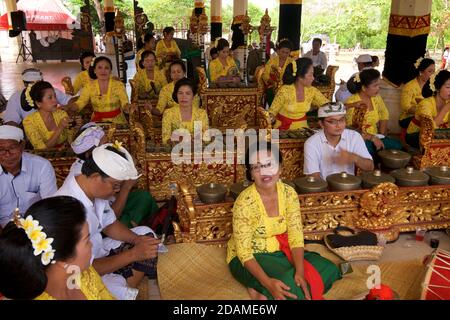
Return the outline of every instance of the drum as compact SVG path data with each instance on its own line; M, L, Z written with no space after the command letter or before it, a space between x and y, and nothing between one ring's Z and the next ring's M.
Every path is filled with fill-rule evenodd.
M450 300L450 252L438 248L432 256L432 261L428 264L428 268L424 280L422 293L421 300Z

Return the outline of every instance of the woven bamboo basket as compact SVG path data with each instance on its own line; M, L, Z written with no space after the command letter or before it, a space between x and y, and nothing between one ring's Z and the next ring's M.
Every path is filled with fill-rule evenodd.
M325 235L324 241L329 250L331 251L344 260L349 262L353 261L370 260L379 260L383 252L384 246L352 246L348 247L332 248L329 242L327 237Z

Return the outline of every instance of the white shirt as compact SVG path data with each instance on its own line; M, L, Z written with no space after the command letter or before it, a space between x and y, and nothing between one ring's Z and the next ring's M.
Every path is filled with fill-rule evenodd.
M20 90L12 95L8 101L5 111L3 115L3 119L4 123L12 121L18 124L21 124L24 118L28 115L32 113L37 111L37 109L32 109L29 111L25 111L21 106L21 95L24 90ZM66 105L72 97L59 90L55 88L56 97L58 104L62 105Z
M22 216L32 204L41 199L51 196L57 189L55 173L53 168L50 162L42 157L24 152L22 156L21 172L15 177L11 174L7 172L0 166L0 224L3 228L13 217L13 210L18 207Z
M74 161L74 162L71 166L70 170L65 180L66 180L72 177L75 177L81 174L81 169L84 162L83 160L79 159L78 159Z
M315 67L319 66L324 70L326 70L327 66L327 58L325 53L321 51L316 55L314 55L312 50L310 50L303 56L310 58L313 62L313 66Z
M93 246L92 249L92 256L91 260L104 257L109 254L109 250L104 247L101 232L105 228L116 221L116 216L109 204L109 200L107 200L96 198L93 203L86 195L77 182L74 176L68 176L61 188L53 195L56 196L61 195L72 196L82 202L86 210L87 221L89 226L90 238Z
M353 163L348 165L339 165L335 163L334 159L339 156L340 150L344 149L349 152L357 155L365 159L373 159L369 153L362 137L359 133L353 130L344 129L339 142L336 147L332 147L328 142L323 130L322 128L321 130L306 140L304 147L304 173L308 175L319 172L322 178L326 179L327 176L335 173L346 172L350 174L355 174L355 167Z

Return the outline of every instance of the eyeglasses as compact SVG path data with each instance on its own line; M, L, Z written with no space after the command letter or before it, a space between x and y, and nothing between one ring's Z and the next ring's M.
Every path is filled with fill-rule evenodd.
M254 171L260 171L262 169L272 168L276 166L277 164L275 163L269 162L265 164L261 164L259 163L255 165L250 166L250 169Z
M340 119L333 119L325 120L323 121L331 125L335 126L339 124L344 124L346 123L346 119L344 118Z
M15 154L19 153L21 148L20 149L21 144L17 144L7 149L0 149L0 155L3 156L7 154L8 153L12 155Z

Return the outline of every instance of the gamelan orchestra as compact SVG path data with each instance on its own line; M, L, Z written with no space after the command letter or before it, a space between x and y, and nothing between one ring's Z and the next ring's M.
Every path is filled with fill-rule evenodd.
M279 29L272 27L268 10L263 17L248 17L246 0L236 1L230 39L222 38L221 1L211 0L211 16L207 16L204 1L194 1L186 39L176 38L176 29L170 25L157 30L134 0L134 30L125 30L123 16L111 0L104 1L107 37L116 43L113 55L95 53L89 11L82 8L81 29L72 31L89 43L79 52L80 72L74 77L64 76L58 84L48 82L36 66L25 68L21 74L22 87L10 96L0 119L0 299L77 300L124 300L149 299L149 286L159 286L160 299L250 299L254 300L391 299L450 300L450 72L425 53L430 26L431 0L412 1L415 11L409 12L402 0L392 0L383 72L378 71L379 58L365 53L356 57L358 71L340 85L334 81L339 65L328 64L321 37L313 39L311 51L300 52L301 1L280 1ZM133 31L137 40L134 55L135 74L127 78L127 62L124 55L125 31ZM375 264L383 271L382 282L369 287L357 271ZM224 279L224 288L207 295L208 277ZM411 272L401 268L416 259ZM407 284L407 290L393 278L398 277ZM259 44L255 48L249 43L252 36ZM400 22L406 16L411 23Z

